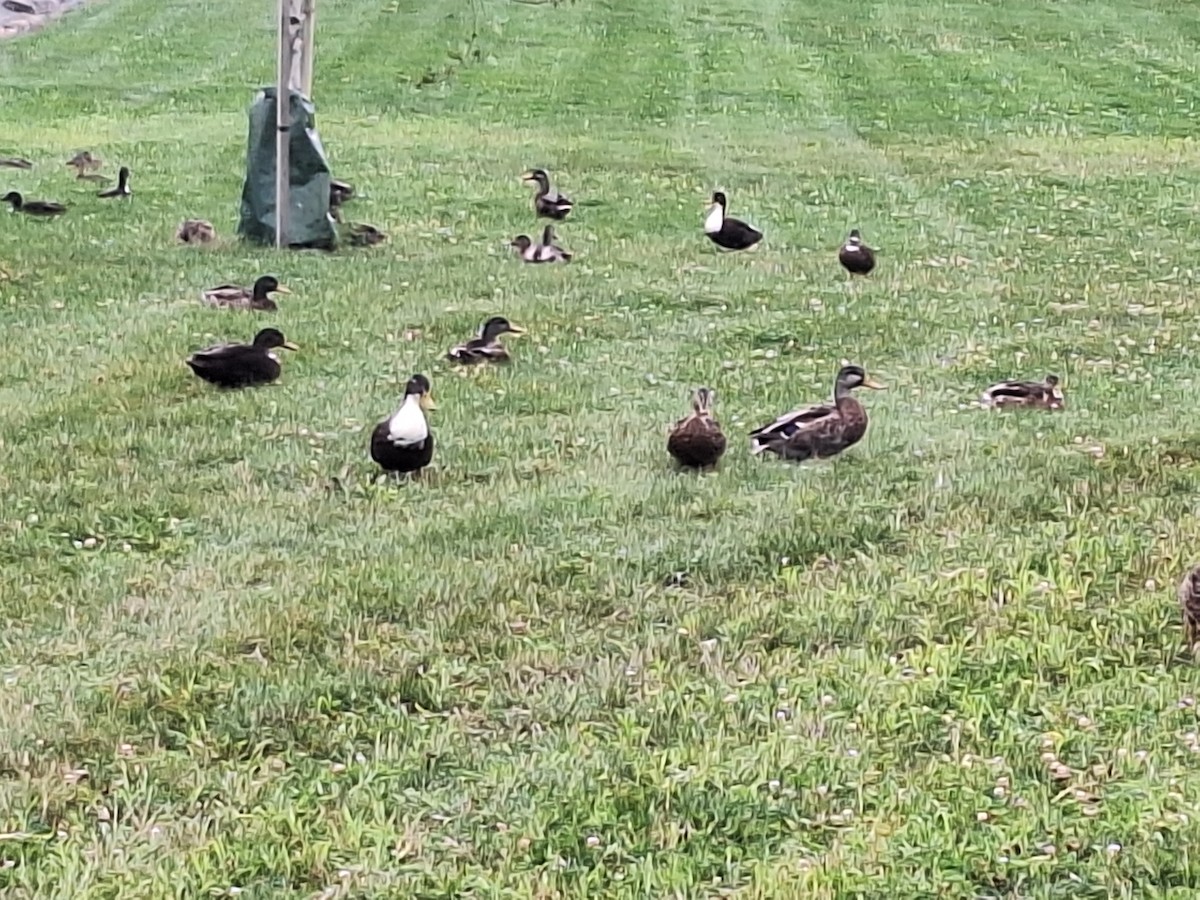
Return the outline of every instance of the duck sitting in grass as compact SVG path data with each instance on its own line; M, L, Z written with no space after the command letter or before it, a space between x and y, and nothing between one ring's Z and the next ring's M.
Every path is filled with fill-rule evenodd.
M288 294L292 293L273 276L265 275L258 278L251 288L229 284L222 285L202 292L202 300L206 305L222 308L251 309L263 311L273 311L277 309L277 304L270 294L275 293Z
M15 168L15 169L28 170L32 169L33 163L29 160L22 157L4 157L0 159L0 167Z
M123 198L131 197L132 191L128 184L130 175L129 167L123 166L119 168L118 177L118 184L112 188L98 193L98 197L106 199Z
M533 200L534 209L537 216L561 220L566 218L573 208L572 200L552 189L548 173L544 169L536 168L528 171L522 176L523 181L536 183L538 188Z
M365 223L350 223L346 230L347 241L353 246L374 246L387 240L387 235L376 227Z
M839 250L838 257L841 266L851 275L859 275L864 276L870 273L875 266L875 258L873 250L862 242L860 231L856 228L851 231L846 241Z
M0 199L0 202L9 203L13 212L18 212L33 216L46 217L53 217L66 213L68 206L54 201L25 200L19 192L10 191Z
M213 242L216 238L216 232L214 226L206 220L188 219L181 223L176 233L176 239L182 243L193 244L205 244Z
M711 203L706 212L704 222L704 234L715 244L724 250L737 251L754 247L763 237L763 233L745 222L726 215L727 199L725 192L718 191L713 193Z
M692 402L692 413L676 423L668 435L667 450L671 457L683 467L701 469L714 467L725 451L727 440L718 422L713 418L712 407L716 392L704 386L695 390Z
M429 379L422 374L414 374L406 384L404 400L399 408L388 418L378 423L371 434L370 456L385 472L397 476L406 473L415 473L428 466L432 458L434 446L433 436L425 412L437 408L432 399Z
M469 364L484 362L508 362L511 356L499 339L502 334L522 335L526 333L524 329L518 327L502 316L493 316L483 324L477 337L468 340L450 349L446 355L449 360L460 363Z
M833 403L816 405L790 412L751 433L751 453L771 452L784 459L799 461L835 456L860 441L868 428L867 412L851 393L855 388L864 387L878 390L886 387L871 379L860 366L849 365L841 367L835 379Z
M1063 410L1065 400L1063 392L1059 387L1059 377L1052 374L1046 376L1043 382L1029 381L1004 381L988 387L981 395L980 402L984 407L993 408L1024 407L1051 410Z
M524 262L536 264L547 263L569 262L572 258L573 254L556 245L552 226L548 225L544 230L541 243L534 243L526 234L518 235L510 244Z
M278 348L296 351L298 346L286 340L281 332L273 327L259 330L250 344L220 344L193 353L186 361L188 365L199 378L223 388L237 388L271 383L277 380L281 373L279 358L273 351Z

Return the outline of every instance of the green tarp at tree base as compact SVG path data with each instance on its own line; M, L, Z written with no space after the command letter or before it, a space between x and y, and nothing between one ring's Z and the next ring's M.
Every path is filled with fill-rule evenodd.
M335 225L329 211L331 175L322 144L315 128L315 108L308 98L295 91L290 93L289 167L290 171L289 209L285 218L285 243L288 247L334 249L336 242ZM246 176L243 188L238 233L244 238L261 244L274 245L276 218L276 90L272 87L262 88L249 109L249 133L246 163Z

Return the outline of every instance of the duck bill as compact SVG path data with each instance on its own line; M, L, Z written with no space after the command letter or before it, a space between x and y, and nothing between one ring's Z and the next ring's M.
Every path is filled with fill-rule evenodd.
M285 349L292 351L300 351L300 346L291 341L285 341L281 346Z
M518 336L527 334L527 330L521 327L516 325L510 324L509 333Z
M526 171L521 177L522 182L529 181L533 181L537 180L536 177L532 171Z
M429 393L424 393L420 395L419 406L426 411L437 410L437 405Z
M870 377L867 377L863 382L863 386L876 390L883 390L888 389L886 385L881 383Z
M273 289L272 293L291 294L292 292L284 285L280 284Z

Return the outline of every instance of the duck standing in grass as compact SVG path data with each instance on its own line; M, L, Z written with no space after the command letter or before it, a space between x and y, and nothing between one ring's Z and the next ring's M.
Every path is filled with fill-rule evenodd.
M176 233L177 241L188 244L205 244L213 242L216 238L216 232L214 226L206 220L188 219L181 223Z
M536 168L528 171L522 176L523 181L536 183L538 187L533 200L534 209L537 216L561 220L565 219L574 207L572 201L552 188L548 174L544 169Z
M1178 586L1177 594L1181 609L1186 649L1191 652L1195 651L1196 644L1200 639L1200 566L1196 566L1185 575Z
M699 469L714 467L725 451L727 440L719 424L711 414L716 392L704 386L695 390L692 401L692 413L676 423L670 431L667 443L668 454L682 466Z
M116 198L126 198L132 195L132 191L128 184L130 171L128 167L123 166L119 168L118 177L118 184L112 188L98 193L98 197L107 199Z
M298 346L286 340L283 334L275 328L268 328L258 331L251 344L219 344L194 353L185 361L199 378L223 388L237 388L271 383L277 380L281 373L279 358L273 351L278 348L296 351Z
M219 308L251 309L263 311L274 311L278 308L276 301L269 295L273 293L290 294L290 290L280 283L274 276L265 275L258 278L251 288L229 284L222 285L202 291L202 301L207 305Z
M863 243L859 229L851 230L847 239L838 251L838 258L841 265L850 275L859 275L864 276L870 273L875 266L875 256L873 250Z
M980 401L981 405L988 408L1007 408L1016 407L1060 410L1064 408L1065 398L1060 388L1058 376L1052 374L1046 376L1043 382L1029 381L1005 381L990 386L981 394Z
M431 397L431 386L428 378L422 374L414 374L406 384L404 400L399 408L388 418L378 423L372 432L370 444L370 456L384 471L397 476L405 473L418 472L431 462L434 446L433 436L425 412L437 408Z
M732 251L744 250L754 246L763 238L763 232L738 219L726 216L727 198L724 192L718 191L712 195L711 205L707 208L704 221L704 233L718 247Z
M54 201L25 200L19 192L9 191L9 192L0 199L0 202L10 203L12 211L40 217L53 217L66 213L68 206Z
M493 316L484 323L477 337L468 340L450 349L446 355L449 360L460 363L469 364L484 362L507 362L510 358L509 352L499 339L502 334L522 335L526 333L524 329L518 327L502 316Z
M839 370L835 379L833 403L815 405L787 413L751 433L751 452L756 455L765 451L771 452L783 459L799 461L835 456L860 441L868 428L868 419L865 409L850 393L859 386L879 390L886 387L871 379L861 367L849 364Z

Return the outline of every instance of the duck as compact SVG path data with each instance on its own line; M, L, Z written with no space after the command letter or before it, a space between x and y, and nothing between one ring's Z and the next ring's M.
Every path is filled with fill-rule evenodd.
M869 377L862 367L855 365L845 365L839 369L835 379L833 403L815 405L784 414L770 423L751 432L751 452L756 455L768 450L783 459L799 461L835 456L859 442L867 431L868 419L865 409L850 393L861 386L882 391L886 386Z
M250 344L220 344L195 352L185 362L200 379L224 388L237 388L271 383L277 380L282 372L279 357L273 352L277 347L297 352L299 347L286 339L277 328L264 328L257 333Z
M192 244L205 244L210 243L216 239L216 232L214 226L206 220L194 219L188 219L181 223L176 233L177 240L183 243Z
M131 196L132 191L128 184L130 173L129 167L121 166L118 172L118 182L116 186L112 188L98 193L98 197L107 199L116 198L125 198Z
M1189 651L1194 651L1197 643L1200 639L1200 565L1189 570L1184 576L1177 589L1177 595L1180 605L1186 646Z
M220 308L253 309L267 311L275 311L278 307L270 293L291 294L290 290L280 283L274 276L265 275L258 278L251 288L229 284L222 285L202 291L202 299L205 304Z
M424 374L413 374L406 384L403 403L391 416L377 424L372 432L370 443L370 456L385 472L397 476L406 473L417 473L431 462L434 446L433 436L425 412L437 408L432 399L430 381Z
M518 327L503 316L493 316L483 323L477 336L453 347L447 353L447 359L456 362L469 364L487 361L498 362L508 361L511 355L498 338L504 334L522 335L526 333L525 329Z
M711 205L707 208L704 221L704 232L711 241L723 249L734 251L744 250L754 246L763 238L763 232L738 219L726 216L727 198L725 192L717 191L712 194Z
M541 243L534 243L526 234L519 235L509 244L515 250L524 262L537 264L544 263L569 262L572 258L573 254L556 245L554 239L553 227L548 224L544 230Z
M45 217L51 217L60 215L66 212L69 207L58 202L34 200L30 201L25 200L19 192L10 191L0 199L0 203L6 202L10 204L13 212L21 212L29 215Z
M525 172L521 179L526 182L533 182L538 185L538 189L533 198L533 206L537 216L561 220L565 219L573 208L572 200L552 189L548 173L544 169L535 168Z
M981 393L980 404L988 408L997 408L1020 407L1059 410L1063 409L1065 401L1063 393L1059 386L1060 379L1057 375L1049 374L1042 382L1030 381L1005 381L994 384Z
M374 246L387 240L387 235L376 227L365 223L350 223L347 230L347 240L354 246Z
M691 414L681 419L671 428L667 442L667 450L671 457L683 467L701 469L714 467L725 452L727 440L719 424L712 415L712 408L716 395L714 390L701 386L693 392Z
M73 157L67 161L66 166L76 169L78 173L97 170L101 167L103 162L100 158L93 155L90 151L85 150L79 152Z
M841 265L850 275L860 275L864 276L870 273L875 266L875 258L874 251L863 243L859 229L855 228L851 230L847 239L839 249L838 258Z
M16 169L27 170L32 169L33 163L29 160L22 157L4 157L0 159L0 167L12 168Z

